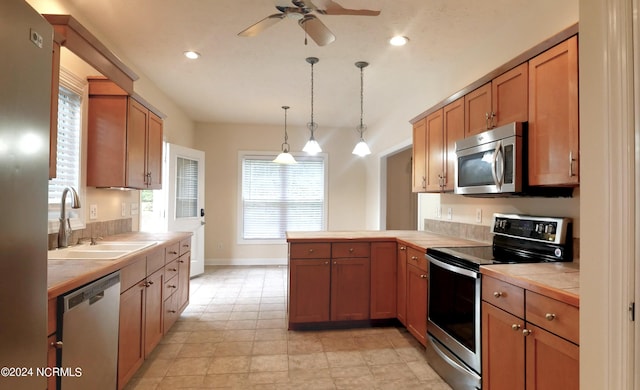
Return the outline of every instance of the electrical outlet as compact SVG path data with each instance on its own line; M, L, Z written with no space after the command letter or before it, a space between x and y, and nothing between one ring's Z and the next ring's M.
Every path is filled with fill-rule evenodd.
M216 246L217 246L217 249L221 250L223 248L223 244L222 242L218 242Z
M447 210L447 218L448 220L452 220L452 208L449 207Z
M477 208L476 211L476 223L482 223L482 210L481 208Z
M98 215L98 206L95 204L91 204L89 207L89 218L93 220L93 219L97 219Z
M121 205L121 216L124 217L126 216L126 208L127 210L126 204L124 201Z
M442 216L442 209L439 205L438 207L436 207L435 213L437 218L441 218Z

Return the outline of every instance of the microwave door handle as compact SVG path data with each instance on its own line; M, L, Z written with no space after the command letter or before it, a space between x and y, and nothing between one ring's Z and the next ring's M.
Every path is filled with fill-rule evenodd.
M491 163L492 167L492 176L495 184L498 190L501 188L502 182L502 177L498 179L498 172L497 174L498 165L498 161L497 161L499 157L502 153L502 148L501 141L498 141L495 149L493 154L493 158ZM503 172L502 175L500 176L503 176Z

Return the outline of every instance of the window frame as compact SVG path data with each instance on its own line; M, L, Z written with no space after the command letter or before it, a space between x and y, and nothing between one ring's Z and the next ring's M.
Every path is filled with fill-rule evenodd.
M244 223L243 192L243 162L246 157L258 157L270 160L275 159L280 152L264 151L238 151L237 200L237 244L244 245L277 245L286 244L286 238L262 239L243 239ZM319 153L314 156L310 156L304 153L290 152L297 161L307 158L312 159L322 158L324 165L324 192L322 220L323 228L321 231L326 231L328 224L328 210L329 178L328 174L329 158L328 154L324 153Z
M60 69L60 87L64 87L73 91L81 96L81 123L79 138L80 136L80 159L78 188L75 188L78 194L81 208L74 210L67 206L67 211L70 215L71 230L86 229L86 177L85 172L86 168L86 143L88 120L88 83L84 80L69 70L61 66ZM60 201L55 203L48 203L48 234L59 232L59 221L61 209ZM71 195L67 195L67 204Z

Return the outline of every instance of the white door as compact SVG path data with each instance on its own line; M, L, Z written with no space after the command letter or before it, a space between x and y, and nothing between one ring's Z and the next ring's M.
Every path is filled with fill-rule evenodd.
M191 250L191 277L204 273L204 230L205 226L204 199L204 189L205 185L204 172L205 152L171 144L167 144L167 157L165 175L168 186L167 207L167 230L172 231L184 231L193 232Z

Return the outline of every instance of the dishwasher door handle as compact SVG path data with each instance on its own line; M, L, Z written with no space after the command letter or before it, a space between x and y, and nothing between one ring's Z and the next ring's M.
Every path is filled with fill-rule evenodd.
M97 302L104 298L105 294L104 291L101 291L89 299L89 305L92 305Z

